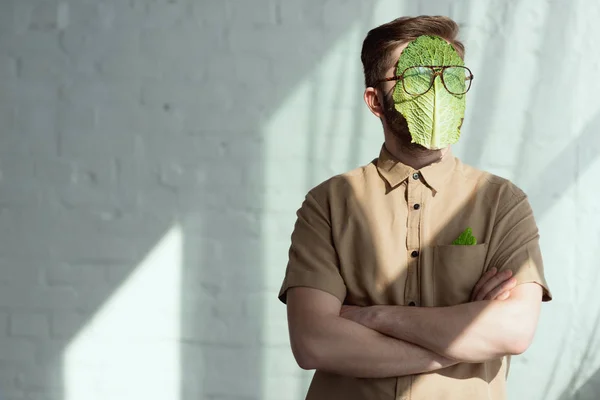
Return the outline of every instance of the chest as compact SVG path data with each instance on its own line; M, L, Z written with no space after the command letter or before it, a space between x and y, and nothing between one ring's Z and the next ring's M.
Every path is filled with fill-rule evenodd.
M489 198L478 191L451 192L437 193L424 185L412 185L405 183L383 195L374 191L348 199L344 205L344 218L333 222L333 238L340 261L340 270L348 289L349 302L360 305L383 304L396 304L400 305L412 303L425 306L441 306L457 304L467 301L473 287L487 267L487 243L493 228L493 212ZM468 227L477 241L477 245L458 245L452 244Z

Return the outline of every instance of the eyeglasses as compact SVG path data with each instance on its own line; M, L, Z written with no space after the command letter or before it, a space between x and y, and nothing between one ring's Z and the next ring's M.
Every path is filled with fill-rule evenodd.
M427 93L433 85L436 76L440 76L443 84L447 91L454 95L462 95L468 92L474 77L470 70L466 67L460 66L414 66L404 70L402 74L380 80L377 84L390 81L402 81L403 88L406 93L413 96L417 96Z

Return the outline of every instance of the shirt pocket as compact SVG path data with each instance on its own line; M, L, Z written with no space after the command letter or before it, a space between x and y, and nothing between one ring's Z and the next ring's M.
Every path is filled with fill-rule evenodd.
M434 306L450 306L465 303L470 300L470 296L475 285L483 274L485 261L488 247L487 244L478 244L476 245L449 245L437 246L433 248L433 290Z

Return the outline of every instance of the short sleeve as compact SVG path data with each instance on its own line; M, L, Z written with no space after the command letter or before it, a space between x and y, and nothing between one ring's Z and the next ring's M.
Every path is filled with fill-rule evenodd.
M513 271L513 275L517 280L517 284L534 282L543 287L543 301L549 301L553 298L544 277L543 262L539 244L539 232L534 218L533 211L525 194L520 191L520 195L516 194L507 202L503 206L498 215L493 231L489 246L490 261L487 268L495 267L499 270L509 269Z
M330 219L324 208L320 206L315 198L309 193L297 213L297 220L291 238L291 244L289 252L289 259L284 280L278 297L285 304L287 290L293 287L308 287L318 289L334 295L343 302L346 296L346 286L340 273L338 256L333 241Z

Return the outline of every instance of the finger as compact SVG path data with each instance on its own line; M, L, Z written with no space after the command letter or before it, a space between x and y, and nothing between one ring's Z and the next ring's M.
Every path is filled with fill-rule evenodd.
M505 270L498 273L491 278L481 289L478 293L476 297L475 301L479 301L484 299L490 292L503 283L511 278L512 274L512 270Z
M480 290L476 296L474 301L479 301L483 300L495 289L506 281L511 278L512 271L508 270L504 270L499 272L493 276L490 280L488 280Z
M487 300L491 300L495 299L500 295L506 293L515 288L517 284L517 280L514 278L510 278L510 279L504 282L500 285L491 291L484 299Z
M510 296L510 291L507 291L499 295L494 299L500 301L507 300Z
M492 268L484 274L477 283L473 290L472 295L471 301L475 301L475 300L480 294L483 288L490 280L496 276L497 272L497 268Z
M471 299L473 300L483 285L486 283L496 274L497 270L496 268L492 268L485 273L484 273L477 283L473 289Z
M517 284L516 280L511 279L498 287L488 294L483 300L498 300L502 299L505 300L504 296L507 294L510 294L510 292Z

